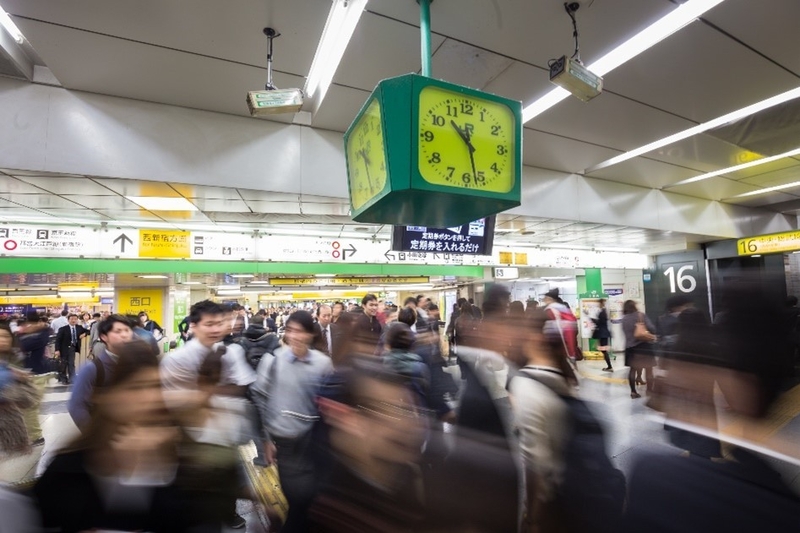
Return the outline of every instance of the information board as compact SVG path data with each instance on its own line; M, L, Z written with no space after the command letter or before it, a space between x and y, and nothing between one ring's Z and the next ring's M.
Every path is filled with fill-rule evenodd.
M800 230L745 238L737 240L737 252L739 256L749 256L770 253L775 253L790 252L800 250Z
M430 228L423 226L395 226L393 231L392 250L399 251L454 253L468 255L491 255L494 235L495 217L487 217L464 225L445 228Z

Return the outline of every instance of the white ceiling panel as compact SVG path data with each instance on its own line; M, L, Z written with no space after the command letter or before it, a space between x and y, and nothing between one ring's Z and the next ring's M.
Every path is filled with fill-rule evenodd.
M201 212L173 211L156 211L154 213L164 220L172 223L178 225L181 223L212 223L210 219L205 214Z
M539 131L525 128L523 144L523 161L525 165L573 173L581 172L590 166L618 155L618 152L608 149Z
M250 201L262 201L285 202L298 203L300 199L300 195L291 193L282 193L239 188L237 189L241 196L246 202L250 203Z
M711 172L720 169L734 166L763 157L758 154L708 135L698 135L647 153L647 157L704 172ZM784 166L785 162L775 162L776 168ZM751 173L760 172L754 168L747 170Z
M317 128L341 132L346 131L369 96L369 92L358 89L333 85L329 90L325 99L313 119L313 126Z
M64 219L68 219L72 221L106 221L111 219L111 217L89 209L41 209L41 211L58 218Z
M106 36L33 21L24 21L21 28L42 56L46 57L52 71L65 87L147 101L245 116L249 116L245 101L246 91L262 89L266 80L265 72L258 68L152 46ZM302 87L304 80L299 77L276 73L274 82L280 87ZM291 121L293 115L287 115L282 121ZM97 65L107 65L100 70Z
M267 213L290 214L301 214L300 206L298 202L283 202L271 201L247 200L246 202L250 209L255 213Z
M383 79L420 70L420 38L419 29L368 13L364 13L350 42L344 57L334 77L334 82L345 86L359 88L363 90L372 91L379 81ZM438 36L432 36L432 48L435 49L445 40Z
M142 196L161 197L179 198L182 196L167 183L159 182L104 178L93 178L96 182L116 193L123 196L131 196L138 197Z
M698 175L702 173L696 171L650 159L636 158L611 167L605 168L589 174L589 176L636 185L643 187L660 188Z
M532 101L531 95L545 92L555 86L549 82L547 70L520 62L514 62L511 66L496 77L484 87L485 91L523 102L523 105Z
M718 176L701 181L679 186L669 188L669 192L702 198L706 198L718 201L737 195L755 191L758 187Z
M234 212L248 213L251 212L244 200L240 199L223 199L201 198L195 198L191 200L201 211L211 211Z
M432 60L432 68L438 78L454 83L478 89L482 88L512 66L516 62L512 59L481 49L460 41L449 39L443 42L436 50Z
M798 79L755 53L704 24L695 22L606 76L604 80L604 88L698 122L704 122L796 87Z
M784 191L778 191L755 196L739 198L729 198L726 202L731 204L748 207L761 206L767 206L800 199L800 185L798 187Z
M63 198L70 200L82 206L90 209L94 209L98 208L103 209L140 209L136 204L119 195L107 196L73 195L63 195Z
M49 194L16 194L12 193L4 196L6 200L23 206L36 209L41 208L55 208L78 209L82 206L63 198Z
M85 177L73 177L49 176L45 177L19 176L19 179L54 194L96 195L109 195L109 190L102 186Z
M34 186L10 176L0 175L0 194L7 194L11 193L20 194L30 194L43 193L42 189Z
M242 200L237 189L232 188L216 187L198 185L175 183L170 183L170 186L183 196L189 199L199 198L204 199Z
M549 111L528 122L527 126L611 148L627 151L694 126L691 122L642 104L607 92L587 103L571 97ZM614 124L625 124L627 127L613 127Z
M794 160L784 160L783 163L788 165L790 162L794 164L754 175L741 179L739 172L729 176L733 179L740 179L741 182L754 185L761 187L767 187L796 181L800 181L800 165ZM771 165L767 164L756 168L760 168L765 170Z
M795 0L761 0L757 2L750 0L727 0L724 9L717 9L707 15L707 19L729 33L735 35L745 43L796 73L800 73L800 56L796 52L796 46L787 45L787 37L800 35L800 3Z
M118 221L146 221L163 222L163 220L152 212L140 209L132 210L108 209L95 209L94 211L107 216Z
M265 67L267 40L262 31L265 26L272 26L282 34L275 42L276 68L301 75L307 74L330 8L330 3L323 0L240 0L234 3L205 0L180 1L146 0L131 2L124 0L72 0L55 3L23 0L2 0L3 7L9 13L125 38L164 47Z

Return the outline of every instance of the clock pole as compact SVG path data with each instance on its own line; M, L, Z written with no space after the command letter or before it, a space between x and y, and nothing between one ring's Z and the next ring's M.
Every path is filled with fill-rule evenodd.
M420 6L420 19L421 23L420 27L421 35L421 74L426 77L432 77L432 72L431 39L430 16L430 5L433 0L416 0Z

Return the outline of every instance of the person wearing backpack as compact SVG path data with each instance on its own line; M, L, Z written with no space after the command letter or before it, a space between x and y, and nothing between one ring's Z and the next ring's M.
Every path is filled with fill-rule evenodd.
M525 469L526 505L522 532L551 532L616 531L622 517L626 488L624 476L614 467L606 454L602 429L586 403L576 398L568 377L568 362L561 356L559 343L545 336L544 327L548 319L546 312L535 312L524 330L528 337L523 344L527 362L517 373L510 383L516 425L519 432L520 448Z
M546 321L543 330L549 341L553 343L557 352L561 353L568 364L566 370L568 380L574 385L579 385L575 361L583 357L577 340L578 330L577 318L565 302L560 297L558 287L547 292L543 299L545 306Z
M273 354L281 345L280 341L277 335L267 330L264 326L264 316L256 314L252 319L249 326L244 332L238 343L243 349L245 353L245 358L252 368L256 370L261 359L266 354Z

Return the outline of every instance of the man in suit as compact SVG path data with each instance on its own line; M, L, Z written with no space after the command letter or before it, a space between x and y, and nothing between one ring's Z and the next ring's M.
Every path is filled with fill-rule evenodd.
M60 358L61 362L61 373L60 380L68 385L75 377L75 354L80 351L81 343L81 339L88 334L87 330L78 324L78 315L74 314L69 314L68 319L68 324L60 328L57 333L55 345L55 356Z
M327 305L321 305L317 310L317 322L314 326L314 335L313 348L327 355L332 355L333 349L334 332L335 324L332 323L332 308Z

